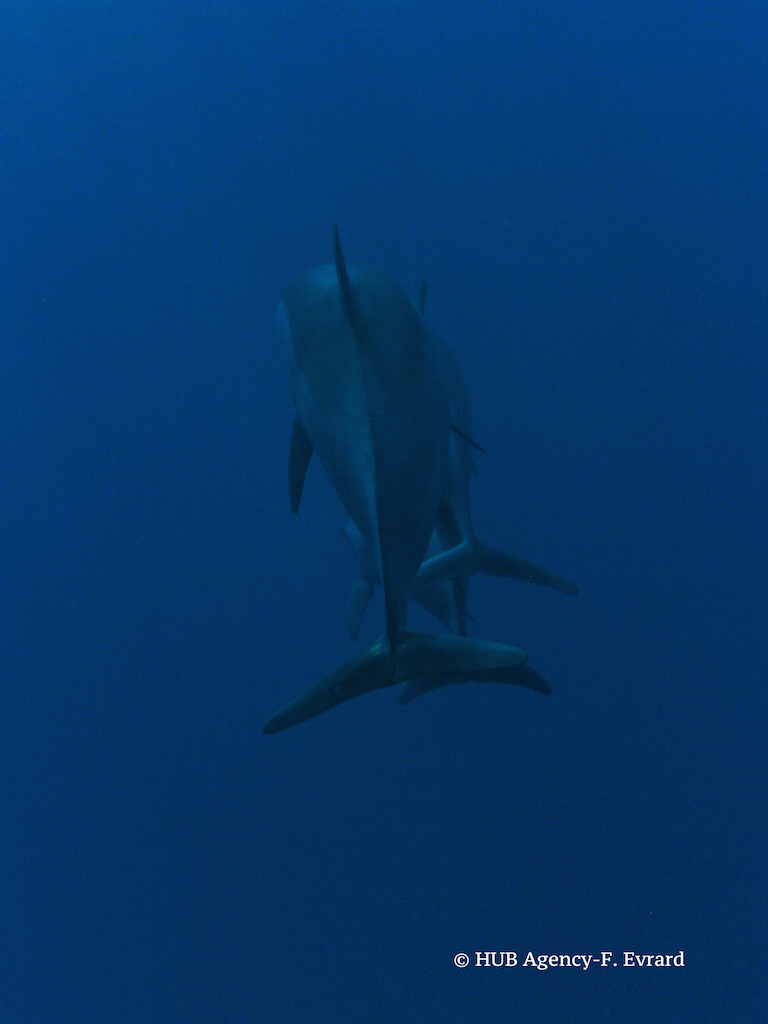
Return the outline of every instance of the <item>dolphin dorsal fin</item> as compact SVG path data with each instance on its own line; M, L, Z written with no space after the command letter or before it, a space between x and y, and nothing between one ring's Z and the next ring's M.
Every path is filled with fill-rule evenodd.
M334 243L335 265L343 309L359 344L365 338L365 326L363 317L349 277L341 248L338 227L334 225Z
M289 481L289 493L292 512L297 515L299 508L306 474L312 454L313 447L297 416L293 423L290 445L288 477Z

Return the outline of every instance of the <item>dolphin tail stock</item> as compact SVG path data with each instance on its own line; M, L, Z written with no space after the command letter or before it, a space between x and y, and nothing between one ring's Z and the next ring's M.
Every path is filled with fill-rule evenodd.
M421 677L456 675L462 679L509 677L528 659L525 652L515 647L493 642L455 636L438 636L401 632L391 649L384 636L368 649L344 663L275 714L263 727L263 733L272 734L312 718L349 699L397 683Z
M578 587L534 563L521 559L471 538L465 540L455 547L424 561L414 581L413 590L419 590L436 582L441 579L468 576L478 573L520 580L555 589L571 595L578 594Z
M398 699L399 703L405 705L424 693L447 685L468 682L493 682L514 684L547 695L551 695L552 689L541 674L527 664L507 668L479 670L472 673L450 673L440 676L425 676L406 681L401 689Z

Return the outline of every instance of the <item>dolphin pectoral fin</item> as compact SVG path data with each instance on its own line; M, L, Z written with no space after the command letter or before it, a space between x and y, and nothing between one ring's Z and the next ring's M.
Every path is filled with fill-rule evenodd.
M479 570L474 567L474 545L470 540L466 540L456 546L430 558L424 560L412 584L412 591L417 591L446 579L472 575Z
M393 665L387 642L379 640L366 651L359 654L338 667L274 715L263 727L263 733L270 734L278 732L316 716L349 699L393 684Z
M361 574L354 582L349 596L347 622L348 629L353 639L358 639L363 617L374 591L374 585Z
M545 695L552 695L551 687L537 671L526 664L510 668L481 670L474 673L449 673L439 676L421 677L407 681L402 688L398 698L399 704L406 704L422 694L446 685L471 681L509 683L534 690Z
M288 474L289 484L289 493L292 512L296 514L299 509L307 469L312 455L313 447L299 419L295 417L293 423L290 445Z
M554 589L572 595L578 594L578 587L543 568L533 563L508 554L500 550L476 541L474 557L477 571L487 575L507 577L529 582Z
M576 586L535 564L474 540L465 540L460 544L423 562L413 584L413 590L419 590L442 579L469 576L478 573L521 580L558 590L573 595L579 593Z

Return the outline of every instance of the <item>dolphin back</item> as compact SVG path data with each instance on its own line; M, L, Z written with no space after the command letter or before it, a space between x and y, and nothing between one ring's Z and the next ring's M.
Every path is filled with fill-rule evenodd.
M384 275L361 269L347 270L336 231L335 241L336 271L341 304L354 337L365 396L373 456L380 564L385 597L388 637L393 640L406 623L408 591L426 553L439 508L447 474L450 428L449 407L437 352L410 297L396 282Z

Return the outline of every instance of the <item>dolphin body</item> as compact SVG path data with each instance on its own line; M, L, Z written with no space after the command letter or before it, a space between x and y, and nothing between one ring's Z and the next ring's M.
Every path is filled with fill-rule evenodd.
M541 567L480 542L475 535L469 510L469 485L474 466L471 451L473 430L470 403L459 367L448 345L436 336L432 340L440 358L444 383L448 397L451 427L447 481L438 516L424 561L414 582L412 597L438 618L452 632L466 635L468 577L476 573L511 578L531 582L573 595L578 594L578 587ZM350 519L342 531L350 543L358 561L360 572L352 587L349 604L348 627L353 638L357 639L363 615L373 593L375 584L380 582L371 553ZM426 288L424 283L419 291L419 312L423 314Z
M516 647L459 636L430 636L406 632L408 596L422 564L437 523L448 480L451 430L449 403L439 354L410 298L393 280L367 269L346 266L335 231L335 262L300 274L289 286L278 309L278 324L288 359L291 392L296 409L289 462L289 490L293 510L297 510L309 459L315 450L346 510L371 556L384 590L385 632L370 648L342 664L272 717L263 728L271 734L310 718L352 697L403 681L449 675L456 681L475 679L510 682L548 694L552 690L538 673L524 665L528 655Z
M451 352L442 340L429 334L429 341L436 353L439 361L442 384L447 398L450 424L448 459L445 488L426 553L428 560L461 543L463 537L451 507L456 492L460 491L465 480L467 485L473 466L470 449L472 429L471 409L461 374ZM466 635L468 581L460 576L439 578L437 573L430 583L410 595L442 622L452 633ZM347 623L351 635L357 639L363 616L374 590L374 584L381 582L374 559L351 518L341 532L349 541L357 558L360 571L350 594ZM420 288L417 305L419 314L423 316L426 297L426 281Z

